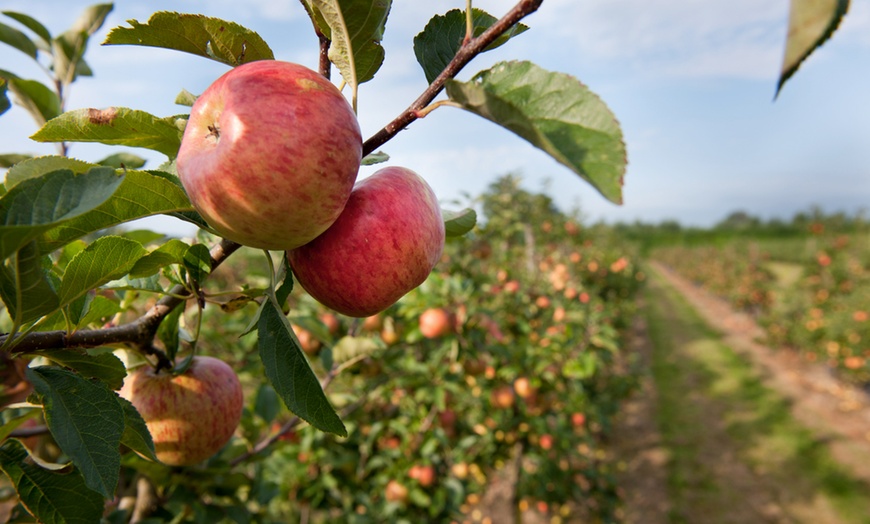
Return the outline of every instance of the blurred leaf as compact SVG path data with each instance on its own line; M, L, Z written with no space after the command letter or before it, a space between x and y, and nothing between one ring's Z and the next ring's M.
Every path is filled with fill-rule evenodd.
M174 159L180 146L183 128L178 125L176 117L160 118L143 111L121 108L110 107L102 110L93 108L69 111L48 122L30 138L38 142L95 142L111 145L123 145L131 147L139 147L154 150Z
M615 203L622 203L622 187L627 159L620 126L612 113L602 101L584 85L569 75L546 71L529 62L503 62L477 74L470 82L448 81L446 87L449 97L465 109L505 127L539 148L589 182L606 198Z
M289 409L298 416L320 430L342 436L347 436L347 431L325 395L316 376L312 370L287 319L271 300L265 300L262 306L258 323L258 343L260 356L268 379Z
M90 37L100 28L113 8L113 4L96 4L86 8L70 29L53 39L51 43L53 62L52 67L55 75L65 86L71 83L79 76L92 76L92 71L83 59Z
M48 29L41 23L27 14L11 11L2 11L3 14L17 21L32 31L42 39L46 46L50 45L52 37Z
M152 437L143 419L132 403L121 397L117 396L116 398L122 408L124 415L124 431L121 438L121 443L143 456L155 462L158 461Z
M23 79L5 71L0 70L0 77L5 78L8 83L8 88L15 96L16 102L28 112L40 127L47 121L61 114L60 100L54 91L39 81Z
M16 185L22 181L46 175L52 172L64 169L72 171L76 174L82 174L97 166L93 164L72 158L52 155L53 156L43 156L26 159L15 164L7 173L5 180L5 184L7 191L12 189Z
M135 20L127 20L132 27L115 27L106 38L104 45L138 45L173 49L212 59L234 66L253 61L274 58L273 52L258 34L236 23L199 15L168 12L157 12L151 16L147 23L143 24Z
M64 472L56 472L45 469L28 460L29 454L22 444L16 440L9 440L0 447L0 466L14 486L22 505L40 522L52 524L88 524L101 521L104 509L104 499L97 493L89 489L78 471Z
M778 95L784 85L797 71L800 66L815 50L826 42L835 32L848 10L849 6L849 0L791 0L787 39L780 77L778 81L776 94Z
M466 22L466 15L464 10L454 9L443 15L436 15L428 23L422 32L414 37L414 51L418 62L422 67L428 83L432 83L461 49L467 31ZM496 22L497 18L480 9L473 8L473 37L477 37ZM492 50L506 43L509 39L526 31L528 27L522 24L516 24L496 39L493 43L486 47L484 51Z
M332 348L334 360L339 363L345 362L359 356L373 353L383 346L377 340L371 337L351 336L343 336Z
M0 78L0 115L1 115L8 111L11 107L11 103L8 97L8 81L4 78ZM3 165L2 167L10 167L7 165ZM5 157L9 155L3 155Z
M124 412L116 394L101 382L88 381L69 371L47 366L26 368L26 375L42 399L47 423L52 435L59 446L81 472L87 486L106 498L112 498L119 479L120 463L119 445L124 428Z
M198 97L184 88L176 97L175 102L176 104L191 107L195 102Z
M175 308L164 318L159 327L157 333L157 338L163 343L166 354L170 361L174 361L181 344L180 329L180 319L184 312L184 306L182 305Z
M60 307L59 300L54 288L48 279L48 273L43 266L44 258L38 255L35 243L31 242L20 249L9 258L4 266L0 266L0 294L11 318L18 323L30 322L55 311Z
M114 390L120 389L126 374L126 370L122 361L112 353L104 353L93 355L77 351L65 349L54 349L38 353L61 366L74 370L80 375L87 378L93 378L101 380Z
M385 162L389 160L389 155L380 151L376 151L378 152L371 153L365 156L361 161L361 165L366 166L374 165Z
M456 212L441 209L442 215L445 225L446 237L455 237L462 236L469 232L475 227L477 219L477 214L472 208L467 208Z
M0 42L5 43L19 50L36 60L38 48L29 37L24 33L6 24L0 23Z
M113 3L107 3L103 4L95 4L87 7L78 18L69 31L80 33L84 33L88 35L92 35L101 28L106 18L113 9Z
M11 168L19 163L29 159L33 158L32 155L27 154L13 153L7 154L0 154L0 168ZM0 83L4 82L4 80L0 78ZM9 172L7 172L7 183L8 179ZM0 103L2 103L2 99L0 99Z
M117 169L125 168L126 169L138 169L144 166L147 160L135 154L124 152L126 153L117 153L109 156L97 162L98 165L113 167Z
M106 236L97 239L71 260L65 271L59 291L60 300L62 305L69 303L82 294L101 285L126 275L146 252L144 248L138 242L118 236Z
M157 172L135 171L127 171L120 186L112 197L91 211L46 232L40 242L40 250L45 253L53 251L71 241L90 233L137 219L158 214L167 214L181 210L193 210L183 189L174 177Z
M339 70L346 83L351 87L355 100L358 86L373 78L383 62L384 50L381 44L387 19L391 6L391 0L305 0L310 11L321 30L331 41L329 57Z
M36 409L24 410L24 413L4 421L0 427L0 442L5 441L15 429L19 428L23 423L30 419L35 417L40 411Z
M271 423L279 413L280 409L279 398L274 388L270 384L262 383L258 388L255 400L255 406L254 410L257 415L267 423Z

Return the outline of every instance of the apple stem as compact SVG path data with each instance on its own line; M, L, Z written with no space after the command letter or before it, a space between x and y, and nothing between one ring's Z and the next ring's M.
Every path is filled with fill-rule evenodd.
M463 44L451 61L419 97L405 110L392 121L365 141L363 145L363 156L370 154L392 138L418 118L417 113L430 104L443 89L446 82L456 76L462 69L467 64L500 36L509 30L521 20L536 11L542 4L544 0L520 0L510 11L476 38L472 38Z

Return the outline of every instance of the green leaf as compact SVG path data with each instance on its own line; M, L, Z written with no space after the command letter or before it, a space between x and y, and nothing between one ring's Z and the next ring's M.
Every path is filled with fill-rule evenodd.
M123 410L125 427L121 439L121 443L143 456L155 462L158 462L152 437L143 419L132 403L121 397L116 397Z
M0 115L8 111L11 107L11 103L8 97L8 81L4 78L0 78ZM10 167L7 165L2 165L1 167ZM3 155L5 157L9 155Z
M108 236L99 238L82 251L73 257L65 271L59 291L61 305L68 304L86 292L108 282L122 277L128 273L139 259L146 254L146 250L137 242L120 236Z
M101 382L88 381L69 371L48 366L39 366L26 369L26 375L43 401L46 421L53 437L61 449L73 462L81 472L88 487L106 498L112 498L118 482L120 466L119 446L124 429L124 412L117 395Z
M387 19L391 6L391 0L305 0L321 30L331 41L329 57L339 70L346 83L351 87L355 102L358 86L374 77L384 60L384 50L381 44Z
M467 208L460 211L455 211L442 210L442 216L444 221L446 234L447 237L457 237L462 236L471 231L476 226L477 214L473 209Z
M15 164L7 173L5 183L7 191L10 190L22 181L43 176L58 170L69 170L78 175L86 173L97 165L67 157L55 156L41 156L23 160Z
M20 249L12 255L0 269L0 293L12 319L19 324L29 322L56 311L60 306L58 297L52 284L48 279L48 272L44 267L45 257L40 256L37 252L35 243L31 242Z
M153 275L164 267L175 264L183 264L185 259L185 255L191 246L184 242L178 239L172 239L167 242L138 260L130 272L130 278L138 278L147 277Z
M103 296L98 296L94 297L85 313L76 326L76 328L81 328L89 326L96 323L102 324L108 319L121 311L120 305L115 301Z
M170 159L175 158L179 149L183 132L183 124L175 117L160 118L143 111L124 108L110 107L102 110L93 108L68 111L48 122L30 138L38 142L95 142L111 145L120 145L150 149L167 155Z
M181 89L183 90L177 94L175 101L176 104L185 106L192 107L198 97L185 89Z
M35 19L26 14L12 11L2 11L3 14L17 21L32 31L41 38L46 45L49 46L52 39L50 32L45 26Z
M849 7L849 0L791 0L787 39L780 77L778 81L776 95L780 92L783 86L797 71L800 66L813 52L830 38L839 26Z
M124 152L126 153L117 153L109 156L97 162L98 165L113 167L117 169L138 169L144 166L146 162L144 158L134 154Z
M183 257L183 261L184 265L194 282L201 282L207 277L211 270L211 259L208 247L203 244L194 244L188 248Z
M92 35L101 28L106 18L113 9L113 3L106 3L104 4L95 4L87 7L77 19L69 31L79 33L84 33L88 35Z
M361 165L366 166L374 165L385 162L389 160L389 155L380 151L376 151L378 152L371 153L362 158Z
M162 321L157 331L157 338L163 343L167 356L170 361L174 361L177 353L180 347L181 338L180 337L180 327L179 322L184 310L184 305L174 308Z
M28 55L35 60L37 57L38 48L30 38L24 33L10 26L0 23L0 41L9 45Z
M258 343L260 356L265 368L266 375L270 382L289 409L298 416L320 430L342 436L347 436L347 431L326 397L315 374L312 370L287 319L271 300L266 299L263 303L258 324Z
M85 9L70 29L52 40L51 45L54 60L52 66L56 77L65 85L72 83L78 76L92 76L92 71L83 59L90 37L100 28L113 8L113 4L95 4Z
M455 56L461 47L467 31L466 22L466 15L464 10L454 9L443 15L437 15L432 18L421 33L414 38L414 51L418 62L422 67L428 83L432 83ZM477 37L496 22L497 18L480 9L472 8L473 37ZM526 31L528 27L522 24L516 24L496 39L493 43L486 47L484 51L492 50L506 43L509 39Z
M58 472L45 469L28 460L28 453L21 443L16 440L9 440L0 447L0 467L12 482L22 504L38 521L48 524L90 524L101 520L104 509L104 500L100 495L88 489L79 471Z
M0 442L5 441L15 429L19 428L24 422L35 417L40 412L36 409L24 410L24 413L15 417L5 421L0 428Z
M151 16L147 23L143 24L135 20L128 20L131 28L121 27L114 28L106 37L104 45L137 45L173 49L216 60L234 66L253 61L274 58L273 52L258 34L236 23L200 15L169 12L157 12Z
M27 110L40 127L47 121L61 114L60 100L55 92L41 82L19 78L0 70L0 75L8 81L9 90L15 95L17 103Z
M139 171L127 171L120 186L112 197L91 211L46 232L40 242L41 252L45 253L53 251L71 241L93 232L133 220L158 214L167 214L180 211L193 211L192 206L177 178L163 173Z
M263 382L258 389L255 402L254 412L268 424L272 422L278 414L280 409L279 399L277 394L272 386Z
M38 353L61 366L74 370L80 375L87 378L94 378L102 381L107 384L109 388L116 390L120 389L126 374L126 370L122 361L112 353L103 353L92 355L78 351L63 349L53 349L49 351Z
M32 155L27 154L13 153L7 154L0 154L0 168L11 168L19 163L29 159L33 158ZM5 81L0 78L0 85ZM7 183L8 181L9 171L7 173ZM0 193L5 193L5 191L0 190ZM2 103L1 99L0 103Z
M49 229L80 216L96 208L107 201L122 183L123 177L117 176L113 168L93 168L87 174L77 175L71 170L59 170L40 177L26 180L18 184L0 199L0 253L4 259Z
M445 87L450 99L469 111L488 119L510 130L539 148L589 182L611 202L622 204L622 186L627 160L621 129L614 116L601 99L575 78L565 74L547 71L529 62L514 62L497 63L491 69L480 72L470 82L448 81Z

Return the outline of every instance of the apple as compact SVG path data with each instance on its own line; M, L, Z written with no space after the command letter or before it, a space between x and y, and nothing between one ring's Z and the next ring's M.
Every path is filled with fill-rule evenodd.
M554 442L554 437L550 434L544 434L540 436L539 443L540 447L544 450L548 450L552 449Z
M151 366L143 366L130 372L124 382L120 395L132 403L143 418L154 442L157 458L165 464L173 466L191 465L196 464L214 455L230 440L241 419L243 403L241 383L231 367L219 359L206 356L195 356L185 373L175 375L166 371L156 373Z
M418 320L420 333L426 338L432 339L447 335L452 329L452 325L451 316L449 312L443 308L428 308L420 316Z
M315 355L320 349L322 345L320 341L316 338L312 332L295 324L291 324L291 325L303 351L310 355Z
M402 484L395 480L389 480L385 489L385 499L389 502L394 502L403 503L407 501L408 495L408 488Z
M574 427L582 427L585 423L586 418L584 413L576 412L571 415L571 422Z
M516 393L520 398L527 399L533 395L535 391L531 384L530 380L526 377L519 377L514 381L513 388Z
M411 478L415 480L423 487L429 487L433 485L435 480L435 469L430 465L413 465L410 469L408 475Z
M493 390L490 396L490 401L493 406L498 408L505 409L512 407L515 400L515 394L513 388L507 385L503 385Z
M264 59L240 65L221 76L200 95L192 107L177 158L177 168L180 180L195 208L215 231L226 238L251 247L274 250L292 249L308 242L327 229L343 210L357 177L362 153L362 138L356 115L340 91L322 75L298 64Z
M432 189L418 174L404 167L387 167L360 181L355 186L345 208L332 226L311 242L287 252L288 260L299 283L316 300L339 313L354 317L366 317L387 309L406 293L420 285L428 276L440 258L445 243L445 229L439 205Z
M337 334L340 329L341 325L339 319L335 314L327 312L323 312L319 317L328 330L330 334L334 335Z

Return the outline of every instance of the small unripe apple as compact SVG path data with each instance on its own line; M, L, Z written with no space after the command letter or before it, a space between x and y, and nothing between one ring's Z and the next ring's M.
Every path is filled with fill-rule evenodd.
M451 316L444 308L429 308L422 313L418 320L420 333L426 338L431 339L440 337L449 333L452 328Z
M119 394L134 405L144 420L154 442L157 459L168 465L177 466L197 464L218 452L231 438L241 419L243 403L243 396L240 381L231 367L221 360L206 356L195 356L187 371L177 376L165 371L156 374L151 366L140 367L127 375Z
M273 60L261 60L240 65L221 76L200 95L192 107L177 158L179 178L195 208L212 228L226 238L251 247L273 250L288 250L309 242L329 227L344 208L358 173L362 152L362 141L358 121L350 105L338 89L323 76L301 65Z
M425 180L411 170L400 167L386 167L356 184L344 210L332 226L314 240L287 253L290 264L299 283L312 297L333 310L352 317L366 317L386 309L426 279L440 258L445 243L445 230L440 208L434 193Z

